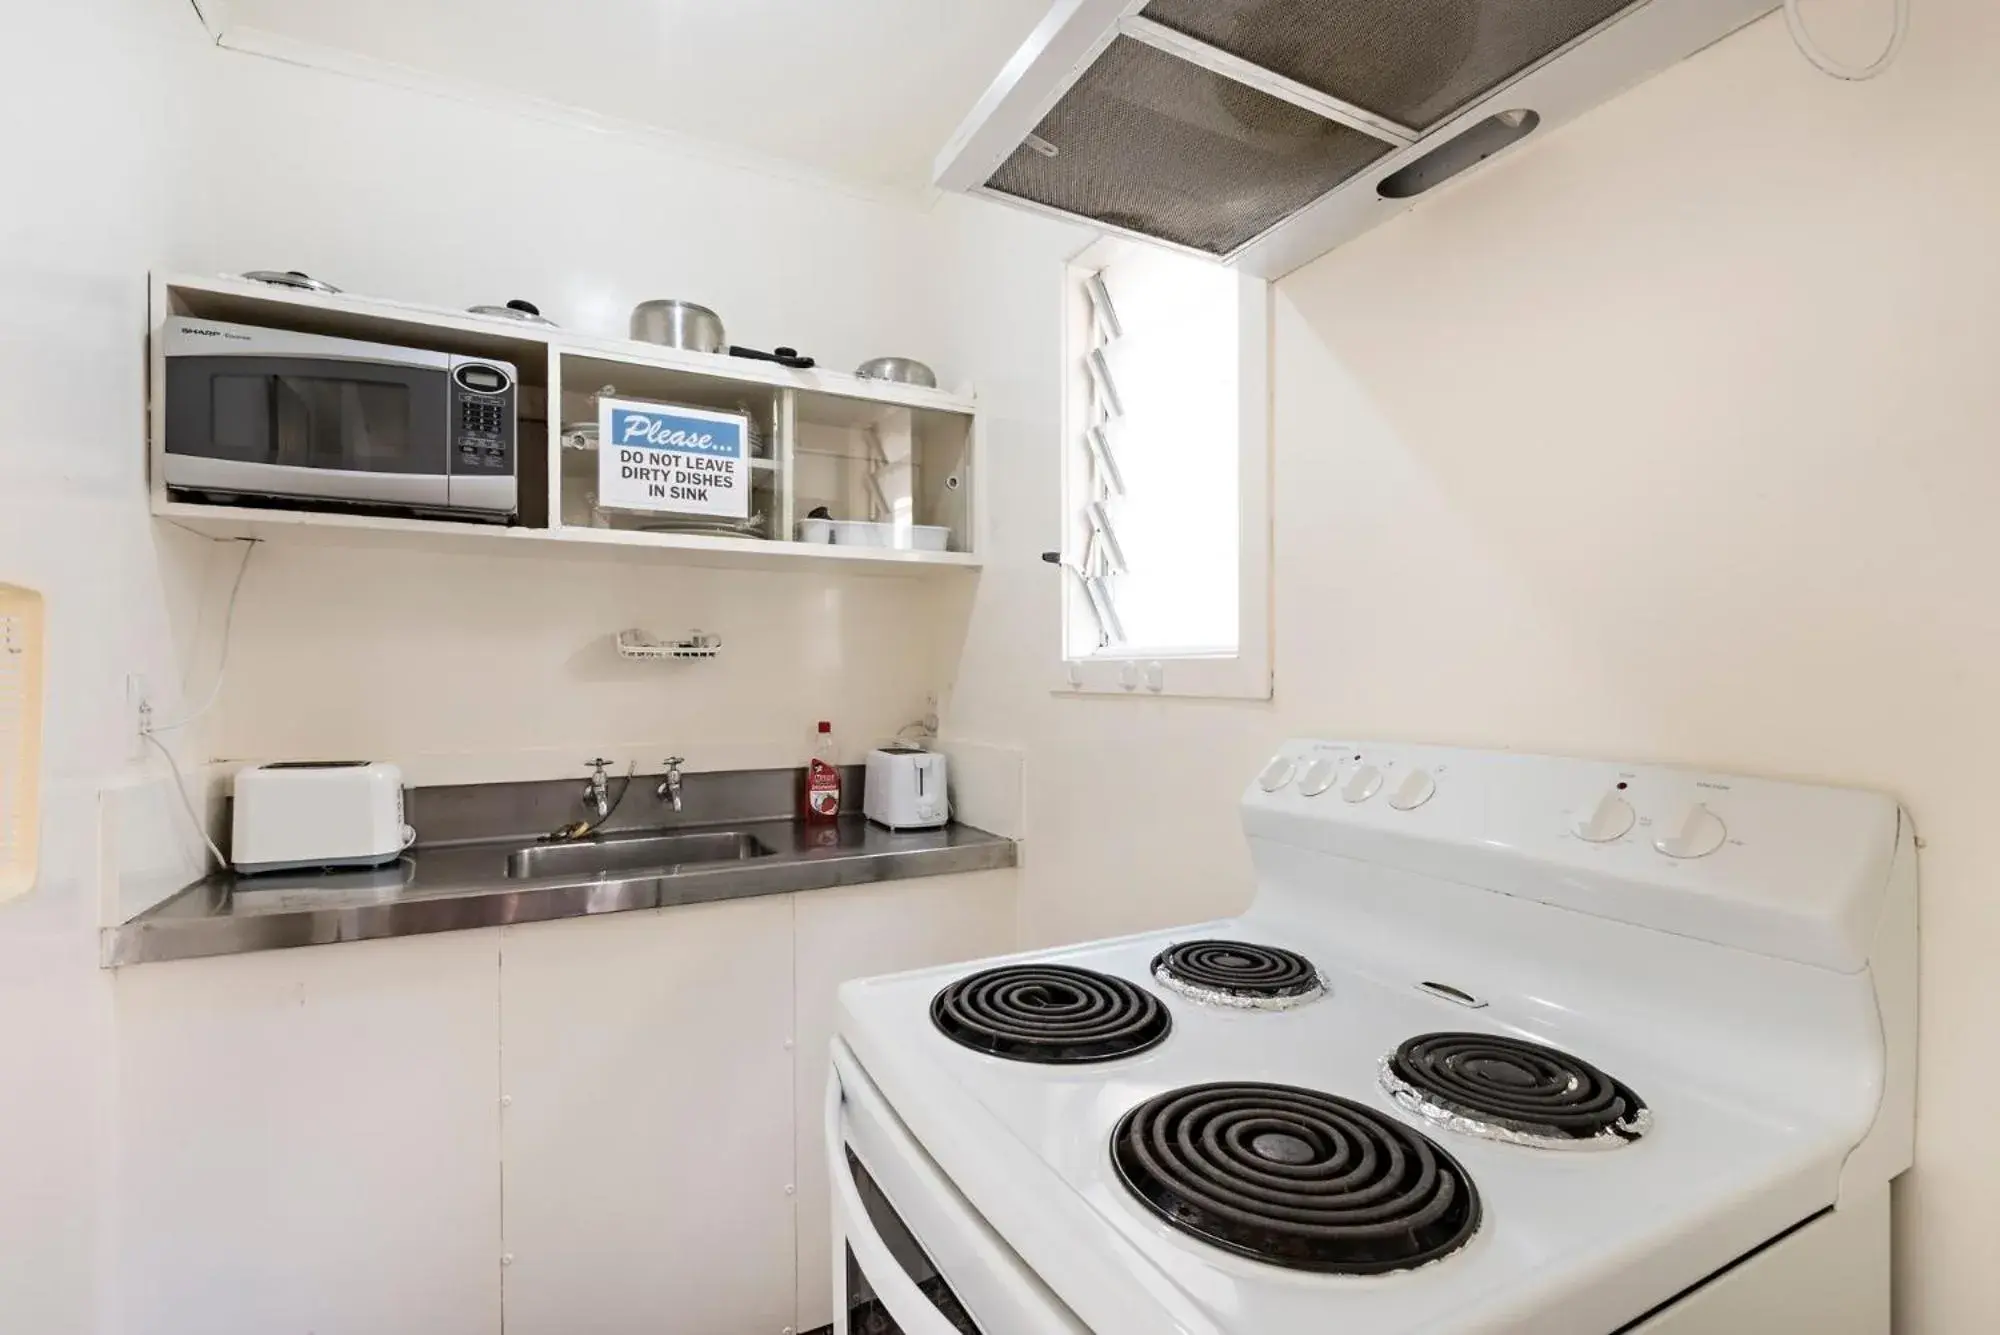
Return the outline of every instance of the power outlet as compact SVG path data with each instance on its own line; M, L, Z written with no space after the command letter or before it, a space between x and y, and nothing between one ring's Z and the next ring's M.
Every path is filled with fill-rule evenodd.
M143 759L149 754L150 748L146 740L153 721L150 685L145 675L134 673L126 677L124 724L130 758Z

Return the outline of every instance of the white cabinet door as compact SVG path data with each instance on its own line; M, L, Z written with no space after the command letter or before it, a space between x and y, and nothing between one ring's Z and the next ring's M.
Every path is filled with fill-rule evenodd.
M118 1200L118 1306L126 1335L497 1335L500 1330L497 929L130 967L116 973Z
M809 1330L831 1322L830 1186L826 1174L823 1104L838 985L846 980L1004 953L1014 949L1017 872L1011 870L906 880L795 896L798 1064L796 1125L799 1192L797 1329Z
M772 897L506 928L501 975L502 1059L507 1335L665 1335L672 1331L776 1335L793 1322L794 1222L791 899Z

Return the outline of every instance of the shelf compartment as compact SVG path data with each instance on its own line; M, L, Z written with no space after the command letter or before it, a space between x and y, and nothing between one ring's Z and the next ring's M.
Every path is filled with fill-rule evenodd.
M556 435L560 528L643 532L691 532L769 540L781 536L783 500L779 441L784 390L668 367L636 365L573 353L560 353L557 360L562 428ZM750 422L751 525L722 520L706 525L700 517L606 508L598 504L599 453L596 440L600 396L607 393L616 398L682 407L743 414Z
M960 414L890 405L864 405L803 392L798 394L793 452L794 526L822 508L835 520L888 525L902 535L890 538L893 546L909 546L907 530L917 526L947 529L948 550L959 552L975 549L973 419Z

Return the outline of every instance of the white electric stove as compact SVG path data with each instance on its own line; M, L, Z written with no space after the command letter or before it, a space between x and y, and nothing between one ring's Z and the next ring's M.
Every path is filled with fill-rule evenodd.
M836 1331L1240 1335L1314 1331L1684 1335L1787 1330L1879 1335L1888 1330L1888 1185L1912 1160L1916 1005L1916 845L1907 818L1883 795L1644 766L1407 746L1296 741L1280 750L1243 799L1258 893L1240 919L849 984L842 989L826 1113L834 1200Z

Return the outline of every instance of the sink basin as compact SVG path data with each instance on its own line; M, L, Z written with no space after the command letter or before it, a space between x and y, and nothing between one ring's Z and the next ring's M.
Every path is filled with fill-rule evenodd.
M754 835L741 831L702 832L537 845L516 850L507 857L506 874L512 879L638 871L670 871L687 865L746 860L774 855L775 850Z

